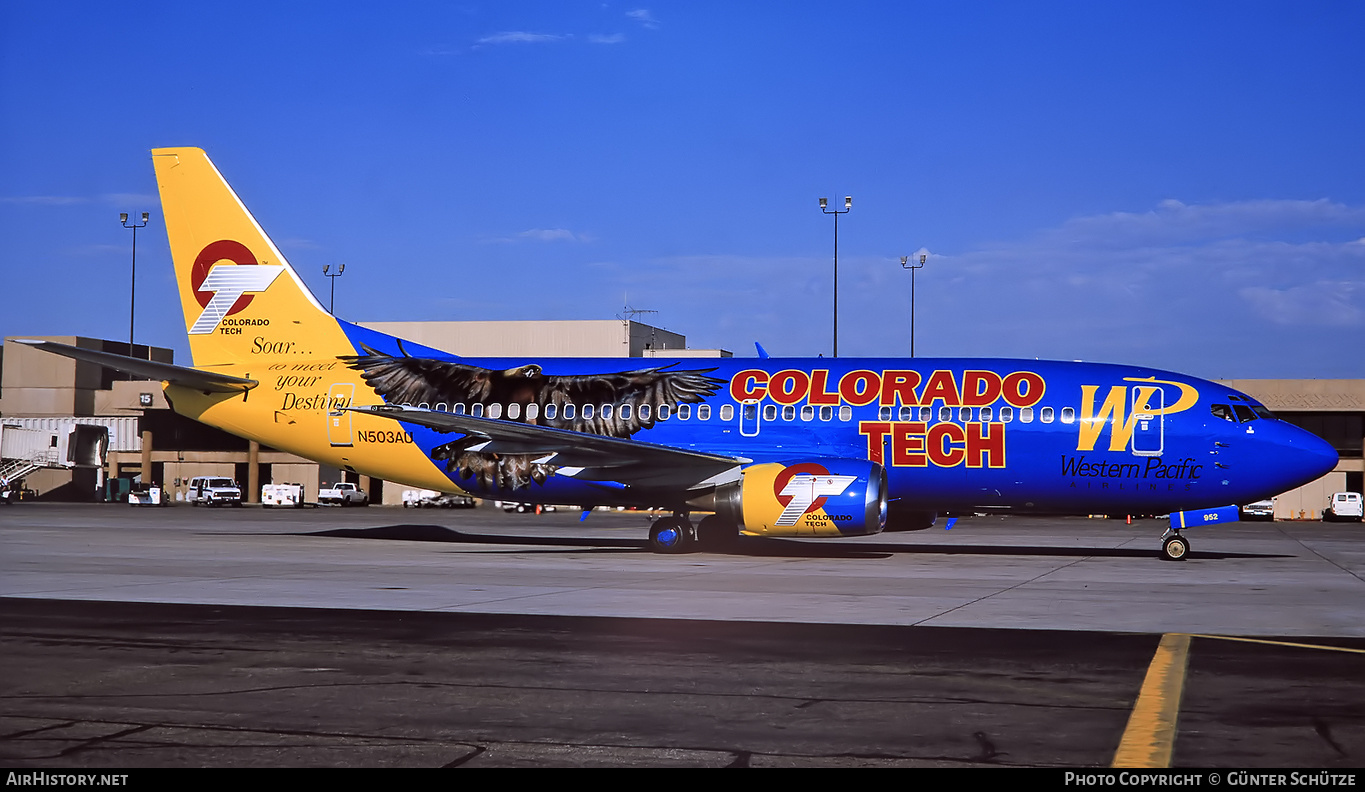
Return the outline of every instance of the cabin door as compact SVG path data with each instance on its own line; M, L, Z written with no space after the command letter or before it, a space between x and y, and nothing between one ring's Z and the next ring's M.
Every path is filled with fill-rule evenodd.
M1131 413L1134 426L1131 443L1132 454L1140 456L1159 456L1163 453L1164 443L1164 392L1162 388L1150 386L1136 386L1131 389Z
M354 383L334 383L329 388L326 414L328 437L331 447L349 447L353 446L352 431L352 413L342 408L351 407L355 388Z

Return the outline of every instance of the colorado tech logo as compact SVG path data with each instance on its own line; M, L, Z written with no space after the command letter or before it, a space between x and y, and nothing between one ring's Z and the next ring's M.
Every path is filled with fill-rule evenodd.
M792 526L804 515L821 509L828 498L841 495L858 477L850 475L832 475L822 466L810 462L786 467L774 480L774 494L785 509L773 525L780 526Z
M220 240L205 247L197 257L191 272L191 285L196 299L204 309L189 331L191 335L213 333L225 317L243 311L252 302L252 294L264 291L283 271L283 265L260 265L250 250L242 243L230 240ZM229 264L219 263L225 260L233 263Z

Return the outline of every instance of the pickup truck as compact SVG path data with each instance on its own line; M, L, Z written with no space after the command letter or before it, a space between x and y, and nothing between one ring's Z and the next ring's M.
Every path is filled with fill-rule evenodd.
M318 503L326 505L353 506L366 506L369 502L367 492L358 488L354 483L340 482L329 488L324 484L318 495Z
M1275 504L1273 499L1266 499L1242 506L1240 516L1242 520L1262 520L1273 521Z

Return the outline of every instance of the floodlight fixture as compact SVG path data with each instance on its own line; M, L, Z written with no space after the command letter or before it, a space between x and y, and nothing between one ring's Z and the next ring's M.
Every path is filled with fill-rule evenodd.
M911 358L915 357L915 271L924 266L927 260L927 253L921 253L918 258L918 262L912 262L909 256L902 256L900 260L902 267L911 271L912 275L912 286L911 295L912 299L911 314Z
M130 284L130 305L129 354L133 356L135 310L136 264L136 230L147 225L149 217L147 212L141 213L141 223L129 223L129 214L123 211L120 215L120 221L124 228L132 229L132 260Z
M343 274L345 269L345 264L341 263L334 274L330 272L332 265L324 265L323 273L330 280L330 285L329 313L334 313L335 283L335 279Z
M837 358L838 354L837 336L838 332L838 282L837 253L838 237L837 232L838 216L851 210L851 196L845 196L845 209L841 210L835 209L829 209L826 198L820 198L820 206L823 213L834 215L834 245L833 268L833 344L832 355Z

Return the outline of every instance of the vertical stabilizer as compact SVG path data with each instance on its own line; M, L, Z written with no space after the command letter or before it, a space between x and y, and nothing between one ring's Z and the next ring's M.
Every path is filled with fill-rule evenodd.
M152 151L162 206L194 363L201 366L308 357L355 352L334 317L322 308L203 152L196 148L165 148Z

